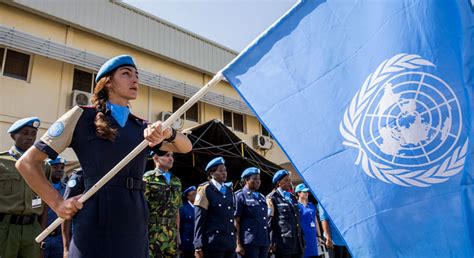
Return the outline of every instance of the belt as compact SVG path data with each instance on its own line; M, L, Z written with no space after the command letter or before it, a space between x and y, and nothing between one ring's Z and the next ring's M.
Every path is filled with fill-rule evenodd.
M115 177L108 181L106 185L111 186L122 187L131 190L144 190L145 188L145 183L141 178L139 179L131 177ZM89 178L85 178L84 182L85 182L86 189L89 189L98 181L99 177L93 177Z
M176 224L176 218L174 217L166 218L168 217L160 217L152 216L154 217L150 217L150 224L158 224L165 225L169 224L174 225Z
M18 215L14 214L0 213L0 221L3 221L4 219L8 219L8 216L10 216L10 220L9 223L11 224L22 225L26 225L33 224L35 221L37 217L37 215L36 214L28 215Z

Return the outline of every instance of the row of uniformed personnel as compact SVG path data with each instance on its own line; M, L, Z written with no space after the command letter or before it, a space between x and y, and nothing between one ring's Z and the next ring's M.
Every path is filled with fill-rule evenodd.
M193 247L197 256L233 257L236 252L245 257L266 257L269 251L275 253L279 257L288 256L300 256L304 251L297 203L293 196L287 192L291 185L287 171L283 170L276 172L272 182L278 187L266 198L257 192L260 186L260 171L253 167L246 169L241 176L246 185L234 194L231 187L226 186L227 173L224 159L220 157L212 160L207 166L206 170L211 180L198 187L193 211L195 226L192 233L193 237L185 236L190 233L183 228L182 239L194 239ZM9 229L0 231L9 237L0 246L0 257L15 257L26 253L26 257L37 257L38 249L33 241L35 235L39 233L38 223L36 217L41 214L41 201L31 190L19 176L15 169L14 164L21 154L33 144L39 124L39 118L28 118L19 121L12 126L9 131L16 144L9 151L0 154L0 163L5 170L1 174L2 178L17 178L18 184L14 186L15 180L3 180L1 189L4 194L0 200L0 205L3 229L8 225ZM12 191L20 186L26 191ZM50 168L45 164L49 179ZM187 188L185 195L195 189ZM58 163L56 158L50 164L54 165ZM182 208L183 215L190 212ZM15 196L9 196L13 193L17 195L15 201ZM16 234L16 230L23 233ZM22 215L14 215L22 212Z
M245 169L241 176L245 186L234 194L231 188L225 184L227 173L224 160L221 156L210 161L205 170L211 179L198 187L194 206L195 216L194 245L196 257L234 257L236 252L242 257L267 257L269 253L274 253L278 257L302 257L304 253L304 243L298 203L294 196L289 193L291 182L289 178L289 171L281 170L275 173L273 180L275 188L266 198L258 192L261 182L259 169L254 167Z

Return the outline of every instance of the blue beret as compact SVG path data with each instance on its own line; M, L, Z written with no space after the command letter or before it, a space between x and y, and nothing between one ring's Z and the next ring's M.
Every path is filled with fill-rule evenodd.
M183 195L186 196L189 192L194 191L196 191L196 187L194 186L190 186L192 187L189 187L183 191Z
M132 57L128 55L121 55L112 58L106 61L101 67L98 72L96 76L95 82L97 83L101 78L118 68L124 66L132 66L136 68L136 66Z
M273 184L274 184L278 183L281 179L290 174L289 173L287 170L281 170L277 171L274 175L272 180Z
M241 177L242 178L248 177L255 174L260 174L260 170L258 168L254 167L250 167L246 169L242 172Z
M295 193L302 192L308 192L310 189L303 183L301 183L297 185L295 189Z
M40 121L38 117L27 117L29 118L24 118L17 121L8 129L8 133L14 133L26 126L29 126L37 129L40 125Z
M207 165L205 169L206 172L208 172L211 168L216 167L222 164L225 164L225 162L223 158L222 157L218 157L213 159L207 164Z
M63 158L59 156L57 156L57 158L53 160L49 160L49 164L51 165L60 164L65 164L66 162L67 161Z

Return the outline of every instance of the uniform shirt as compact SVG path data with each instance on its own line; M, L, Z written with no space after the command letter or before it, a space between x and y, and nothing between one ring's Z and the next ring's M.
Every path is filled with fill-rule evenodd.
M77 257L148 257L148 210L141 186L149 149L145 149L120 170L108 183L85 203L83 208L73 217L74 233L70 248L70 256ZM107 110L104 115L111 121L111 126L117 129L117 136L114 141L106 140L97 136L96 129L94 122L97 112L94 107L83 107L75 106L55 122L34 146L45 153L52 159L68 147L72 148L77 156L83 170L85 190L89 189L138 145L144 140L143 132L147 125L146 121L140 119L130 114L124 127L120 127ZM130 189L125 186L129 179L133 184Z
M235 216L240 218L240 228L239 235L241 243L246 244L251 244L257 246L269 246L268 220L267 213L268 208L263 195L259 193L251 192L246 186L235 193L235 203L236 207Z
M146 183L145 194L150 214L150 218L157 217L174 219L177 216L178 210L182 203L181 192L182 185L179 178L172 174L170 178L169 184L167 183L163 172L156 168L155 170L149 171L144 174L143 179ZM149 222L153 224L153 219Z
M196 198L194 203L195 207L195 228L194 247L218 251L231 251L235 250L236 244L234 218L234 207L232 190L228 187L224 186L226 190L225 194L221 193L219 189L210 181L198 186Z
M298 204L300 212L301 224L303 229L306 246L305 253L305 257L312 256L318 256L317 243L317 233L316 226L317 228L316 214L317 216L316 208L313 203L307 202L309 203L305 206L301 203Z
M84 193L85 189L83 174L84 173L81 169L80 171L73 173L67 182L63 197L65 199L67 199Z
M277 255L285 255L302 254L304 251L304 242L300 219L300 215L296 199L292 194L290 197L290 201L286 200L278 190L273 190L267 197L267 204L269 208L269 214L270 218L269 227L270 235L271 239L271 243L275 245L277 249L276 251Z
M318 204L319 217L321 221L327 221L329 225L329 228L331 235L332 240L334 245L343 246L347 245L345 243L345 242L339 232L335 226L332 222L325 210L323 209L321 205ZM326 233L324 233L325 238L326 237Z
M31 214L42 215L44 204L40 198L32 191L16 168L15 165L16 161L21 157L22 153L20 152L13 146L10 151L0 152L0 213L24 215L33 215ZM45 162L43 166L46 178L49 180L51 172L51 167ZM33 202L35 202L35 208L33 208Z
M184 251L194 251L193 239L194 241L194 206L191 202L187 201L179 210L180 218L180 234L181 242L180 249Z
M58 183L54 184L54 183L52 184L55 189L63 196L66 188L65 184L60 180ZM55 212L50 208L48 208L48 225L49 225L57 219L57 216ZM56 229L59 229L60 231L60 227Z

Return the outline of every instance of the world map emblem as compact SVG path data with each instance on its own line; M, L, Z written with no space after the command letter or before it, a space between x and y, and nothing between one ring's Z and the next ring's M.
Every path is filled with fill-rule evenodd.
M352 99L340 124L340 132L344 139L344 145L358 149L358 155L355 161L355 165L360 165L367 175L385 182L408 187L414 186L421 187L426 187L447 181L451 177L463 170L468 146L468 138L464 132L462 110L458 97L450 85L436 75L425 72L423 68L436 67L433 63L417 55L411 54L399 54L382 62L367 78L359 90Z

